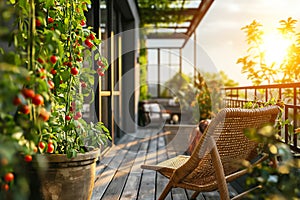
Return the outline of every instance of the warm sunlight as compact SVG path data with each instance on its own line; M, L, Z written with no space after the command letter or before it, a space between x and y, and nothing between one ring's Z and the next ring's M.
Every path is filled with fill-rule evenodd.
M287 54L288 49L292 43L291 39L285 38L281 35L277 33L268 33L270 34L265 34L263 38L264 44L263 42L262 48L264 49L265 53L265 60L268 65L269 65L275 62L275 64L280 64L283 60L284 58Z

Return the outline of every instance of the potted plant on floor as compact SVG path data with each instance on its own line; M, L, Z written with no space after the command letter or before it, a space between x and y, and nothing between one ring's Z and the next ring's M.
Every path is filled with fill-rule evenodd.
M75 194L76 199L89 199L89 194L85 191L81 191L85 196L78 196L74 193L80 189L85 188L91 192L91 186L85 187L89 183L93 184L95 172L95 161L99 153L98 145L105 144L110 137L107 129L102 122L95 123L84 120L82 116L82 110L85 97L93 94L94 74L103 76L108 64L98 51L100 40L96 38L92 28L87 26L84 13L91 2L87 0L68 1L64 0L48 0L44 1L34 0L10 1L0 1L1 7L1 27L0 37L8 42L1 43L4 48L0 48L1 91L0 96L0 168L1 198L11 198L17 196L32 198L35 193L26 182L28 173L24 173L22 167L24 162L30 163L34 173L38 169L44 169L43 173L51 171L52 175L39 174L39 182L48 184L46 190L41 186L44 193L41 198L52 199L56 198L63 199L71 199ZM79 188L74 183L75 178L68 175L81 173ZM70 192L63 184L64 180L70 186ZM55 166L61 166L57 173L53 171ZM54 183L55 176L61 178L58 182ZM66 166L71 166L71 172L66 171ZM92 178L86 178L87 174L91 174ZM97 70L94 69L94 63L97 63ZM15 158L21 156L22 160ZM87 168L87 173L82 171ZM47 177L46 182L42 179ZM71 160L71 164L66 163Z

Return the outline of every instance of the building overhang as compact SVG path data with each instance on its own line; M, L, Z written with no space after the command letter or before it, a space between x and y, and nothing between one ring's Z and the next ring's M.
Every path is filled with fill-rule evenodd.
M183 40L181 48L183 48L198 26L204 17L214 1L215 0L185 0L161 1L137 0L140 16L142 26L145 28L145 34L148 40L173 39L179 39Z

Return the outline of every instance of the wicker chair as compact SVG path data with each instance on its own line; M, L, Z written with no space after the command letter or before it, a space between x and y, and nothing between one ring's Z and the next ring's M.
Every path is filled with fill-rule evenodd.
M205 131L191 156L185 156L181 155L162 162L156 165L142 165L141 168L153 170L157 171L169 179L169 181L162 193L159 199L163 200L172 188L179 187L195 191L190 199L195 199L200 192L206 192L213 191L218 189L221 199L230 199L228 190L227 183L247 173L247 169L241 169L240 161L245 160L249 161L258 157L257 152L257 143L248 139L244 134L245 128L259 128L266 124L270 124L274 125L279 112L278 106L269 106L264 108L254 109L228 108L221 110L211 122ZM262 157L252 164L260 162L266 157Z

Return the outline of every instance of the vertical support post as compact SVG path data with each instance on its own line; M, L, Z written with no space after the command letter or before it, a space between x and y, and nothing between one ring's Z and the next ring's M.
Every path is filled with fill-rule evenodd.
M114 85L115 79L114 81L115 69L115 65L114 56L115 58L114 51L115 47L114 40L114 31L111 31L111 47L110 51L111 63L110 83L111 99L110 97L111 105L111 113L110 120L111 126L112 138L113 143L115 142L115 138L114 121L114 108L115 110L114 99L115 96L114 91Z
M101 25L101 5L100 1L93 1L93 6L94 20L93 24L94 28L94 32L96 33L96 37L101 40L102 39L101 30L100 23ZM97 84L94 85L95 95L99 95L94 99L98 99L98 101L95 101L95 108L99 108L98 109L94 111L97 113L98 118L94 119L95 120L102 121L102 117L101 113L102 109L101 104L101 92L102 88L101 79L97 73L94 77ZM100 46L98 47L100 52L102 54ZM97 67L99 66L95 65L95 69L99 68Z
M160 97L160 91L161 93L160 89L161 91L160 85L160 81L161 83L160 78L160 66L161 68L160 64L161 66L160 53L160 48L159 47L157 53L158 53L157 57L158 61L157 60L158 66L158 81L157 92L158 92L157 96Z
M119 47L118 52L118 60L119 58L118 67L118 80L119 86L118 84L119 96L119 110L118 114L119 112L118 121L120 127L122 127L123 126L122 121L120 118L121 117L122 109L122 80L121 82L122 74L122 55L121 57L122 53L122 38L120 34L119 33L118 39L118 43Z
M114 0L109 0L111 1L107 1L107 32L110 37L108 40L108 62L110 66L108 70L108 90L110 90L110 97L108 103L108 108L114 109L113 108L114 104L113 103L114 100L113 95L113 88L114 64L114 60L113 56L114 50L114 41L113 43L114 37L113 22L114 22L113 18ZM112 144L116 143L115 142L114 123L113 114L113 110L110 111L112 112L108 112L108 117L109 121L108 128L110 129L112 140Z
M297 111L298 109L296 108L297 102L297 89L295 85L293 88L293 105L294 103L293 110L293 122L294 120L293 125L294 127L298 127L297 122ZM298 136L297 134L293 134L293 143L294 147L297 147L297 140L298 140L297 136Z
M180 58L179 63L179 73L182 74L182 48L179 49L180 56L179 60Z
M168 49L168 55L169 61L168 62L169 70L168 68L169 74L168 78L171 78L171 74L172 64L171 53L171 49Z

